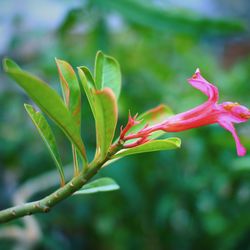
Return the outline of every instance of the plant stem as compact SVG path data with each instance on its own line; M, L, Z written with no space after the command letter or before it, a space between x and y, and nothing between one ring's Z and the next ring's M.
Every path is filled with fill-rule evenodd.
M78 190L92 178L109 159L123 147L119 140L115 145L112 146L110 151L106 157L106 158L99 162L94 162L90 163L87 169L81 171L78 176L75 177L64 186L60 188L51 194L40 200L23 204L16 206L0 211L0 223L4 223L13 220L27 215L31 215L37 213L45 213L50 211L52 207L53 207L61 201L72 195L72 194Z

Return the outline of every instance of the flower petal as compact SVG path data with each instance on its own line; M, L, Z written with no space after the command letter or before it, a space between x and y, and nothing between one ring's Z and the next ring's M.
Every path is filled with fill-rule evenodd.
M231 122L235 123L239 123L246 122L250 117L250 112L248 108L244 106L237 103L229 102L224 102L218 105L221 110L227 113L228 120L229 118Z
M234 138L236 145L237 152L238 156L244 156L246 154L246 150L242 144L241 145L240 140L234 127L232 123L231 122L219 120L218 122L220 126L221 126L230 132L231 132Z
M206 79L201 76L200 71L198 68L195 73L192 77L193 78L188 79L188 82L195 88L199 90L209 97L209 100L215 103L218 101L219 96L217 87L216 87L212 84L207 81Z
M192 78L188 79L188 82L194 87L209 97L207 101L204 103L190 110L177 115L176 119L177 118L181 120L185 119L189 119L202 115L209 114L214 108L217 104L218 98L219 98L218 89L213 85L203 78L200 73L199 69L198 68Z

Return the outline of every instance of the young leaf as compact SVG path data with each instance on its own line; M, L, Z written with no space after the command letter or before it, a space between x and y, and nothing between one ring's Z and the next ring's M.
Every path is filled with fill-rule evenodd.
M79 75L91 107L94 116L96 129L97 141L97 152L96 156L102 159L107 155L108 151L113 139L117 122L118 114L117 107L117 103L114 95L111 89L107 88L100 90L95 90L93 84L91 76L89 72L86 68L80 67L82 68L78 68L79 72Z
M114 93L117 99L119 98L121 87L121 73L119 63L112 57L108 56L104 54L100 51L97 52L95 63L95 79L96 87L98 90L102 90L105 88L111 88Z
M25 104L24 105L24 106L26 110L33 122L42 138L46 145L58 169L61 179L61 184L63 185L65 184L65 180L64 173L61 161L60 154L59 154L54 135L49 125L44 117L40 112L35 110L31 105Z
M129 155L137 154L142 153L157 151L168 150L179 148L180 148L181 144L181 140L178 138L169 138L167 139L150 141L146 143L136 147L122 150L113 156L112 158L118 158L123 157Z
M60 79L61 84L63 92L64 100L65 102L76 122L76 124L80 126L81 116L81 95L80 88L77 77L73 69L70 64L65 61L56 59L56 63L58 68Z
M95 84L92 76L91 73L87 67L81 66L83 67L78 67L78 73L83 87L87 97L89 103L93 114L95 119L95 98L93 94L93 93L95 89Z
M60 80L61 85L63 93L64 101L65 102L77 125L80 127L81 123L81 95L80 88L77 77L73 69L70 64L65 61L56 59L56 62L58 69ZM77 156L76 148L72 144L72 150L74 166L74 171L75 175L77 175L79 171Z
M89 194L93 193L111 191L116 190L120 188L118 184L112 179L107 177L103 177L93 181L85 185L79 190L74 193L75 194L79 195L80 194Z
M57 92L51 88L44 82L38 78L20 69L18 65L9 59L5 59L3 65L4 65L4 69L26 92L40 108L44 112L56 123L76 147L86 163L87 159L86 158L85 148L80 135L80 130L69 111L67 109Z

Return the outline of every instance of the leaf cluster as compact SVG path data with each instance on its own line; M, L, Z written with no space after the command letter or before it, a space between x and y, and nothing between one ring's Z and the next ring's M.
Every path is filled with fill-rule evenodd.
M74 170L74 175L77 176L81 171L85 171L91 167L91 164L102 164L110 160L123 157L128 155L154 151L174 149L180 147L180 140L177 138L172 138L161 140L152 140L157 138L162 135L162 132L158 132L151 136L150 141L142 145L124 150L122 144L119 151L112 153L113 142L118 118L118 101L121 90L121 76L120 65L114 58L99 51L96 56L95 62L94 75L86 66L81 66L77 67L78 77L71 65L67 62L62 60L56 59L57 66L62 90L62 97L44 81L29 73L23 70L13 61L9 59L4 59L4 69L30 97L40 110L29 104L25 104L25 108L30 117L42 138L50 153L60 174L61 185L65 186L65 177L61 158L54 134L43 113L55 123L62 131L72 144L72 154ZM96 135L96 152L93 160L90 164L87 157L85 146L81 134L81 126L85 124L81 120L81 106L82 90L84 91L87 98L95 121ZM150 110L139 116L141 122L129 131L134 132L141 130L145 125L152 125L172 114L171 110L166 105L160 105L154 109ZM106 181L104 187L101 179L98 185L103 186L103 190L106 190ZM81 163L83 169L78 169ZM78 191L81 193L86 193L86 191Z

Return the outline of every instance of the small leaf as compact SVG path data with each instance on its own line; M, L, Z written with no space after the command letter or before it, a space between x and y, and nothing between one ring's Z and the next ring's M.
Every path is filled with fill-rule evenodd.
M112 57L106 55L99 51L96 56L95 65L95 79L96 87L98 90L102 90L105 88L111 88L114 93L116 97L116 99L118 99L120 94L121 88L121 75L120 66L118 62Z
M181 140L178 138L169 138L167 139L150 141L146 143L133 148L126 149L122 150L113 156L112 158L124 157L124 156L142 153L157 151L168 150L179 148L180 148L181 144Z
M85 185L79 190L74 193L75 194L79 195L80 194L88 194L100 192L104 192L116 190L120 188L118 184L112 179L107 177L103 177L93 181Z
M61 179L61 185L64 185L65 183L64 173L63 169L59 152L56 143L54 135L49 125L43 115L39 112L34 109L31 105L25 104L24 105L24 106L26 110L33 122L42 138L46 145L58 169Z
M55 90L48 86L45 82L34 76L20 69L18 65L9 59L5 59L3 64L4 66L4 70L20 85L38 106L45 113L56 123L75 146L83 158L85 162L87 161L86 157L85 148L81 138L79 126L75 122L72 116L64 104L62 100Z
M61 84L63 92L64 100L65 102L76 122L76 124L80 126L81 118L81 95L80 88L77 77L73 69L70 64L65 61L56 59L56 63L58 68L60 79Z
M91 107L95 121L97 141L97 148L96 157L101 157L99 158L104 159L107 154L113 139L117 122L118 117L117 104L115 97L112 90L108 88L101 90L94 90L93 80L90 73L87 68L83 67L78 68L81 81Z

